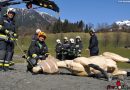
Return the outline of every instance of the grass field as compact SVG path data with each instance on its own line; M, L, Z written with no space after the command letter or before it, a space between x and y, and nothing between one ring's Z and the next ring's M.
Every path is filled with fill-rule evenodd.
M125 33L121 32L117 33L113 33L109 32L111 33L97 33L98 41L99 39L99 44L100 54L107 51L116 53L120 55L125 57L130 58L130 49L128 49L124 48L124 46L129 44L130 42L130 35L129 35L130 33ZM69 38L74 38L78 35L81 36L82 41L83 43L83 47L84 47L82 52L82 56L89 57L89 51L84 50L87 49L89 43L89 39L90 37L88 33L61 33L59 34L47 34L47 37L46 42L48 46L50 54L51 53L54 57L55 55L55 51L56 39L60 39L62 40L64 36L67 36ZM23 37L19 37L19 41L18 42L20 46L21 46L23 50L27 50L30 44L31 40L31 36L25 36ZM118 65L122 68L130 68L130 65L129 64L119 63ZM21 50L16 46L15 50L15 54L23 54L19 51Z

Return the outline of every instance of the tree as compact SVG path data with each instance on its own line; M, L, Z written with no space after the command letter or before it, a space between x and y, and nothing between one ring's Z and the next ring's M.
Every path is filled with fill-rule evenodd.
M54 23L52 32L55 33L60 33L62 30L62 23L60 19L60 18L57 20L58 21Z
M102 43L105 48L109 45L109 40L110 38L108 33L106 32L103 33L103 38L101 39L103 39Z
M119 46L120 41L121 37L121 33L118 31L119 32L115 32L114 37L114 46L117 47Z
M66 19L65 19L62 26L62 30L64 33L69 32L69 21Z
M82 33L83 30L85 25L83 21L81 20L80 22L79 20L78 27Z
M84 30L85 33L88 33L89 31L89 27L87 23L86 26Z
M110 31L110 26L106 23L100 23L102 24L98 24L97 30L99 31L97 32L106 32Z

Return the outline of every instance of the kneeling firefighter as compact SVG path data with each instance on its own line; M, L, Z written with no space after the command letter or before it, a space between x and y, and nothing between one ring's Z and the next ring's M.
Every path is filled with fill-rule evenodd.
M32 71L32 68L36 66L39 59L40 60L45 60L49 53L48 52L48 48L45 42L46 36L47 35L43 32L39 32L41 33L38 33L38 38L34 43L30 45L28 52L28 56L27 61L28 63L27 70Z
M5 71L9 70L10 63L11 63L14 52L14 42L17 38L17 33L16 35L15 26L14 19L16 12L15 14L15 9L11 8L10 7L7 11L6 15L3 16L0 21L0 70L5 70Z

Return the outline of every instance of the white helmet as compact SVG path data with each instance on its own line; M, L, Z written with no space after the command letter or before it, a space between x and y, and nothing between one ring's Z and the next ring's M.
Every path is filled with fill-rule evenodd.
M56 41L58 44L61 43L60 39L57 39Z
M37 34L42 31L39 29L37 29L36 32Z
M66 37L64 37L64 40L68 40L68 38Z
M80 36L76 36L77 39L81 39L81 37Z
M70 38L70 43L75 43L73 38Z
M14 14L15 16L16 10L17 9L12 8L8 8L7 11L7 15L9 12Z
M95 29L93 28L92 27L90 31L94 33L95 33Z

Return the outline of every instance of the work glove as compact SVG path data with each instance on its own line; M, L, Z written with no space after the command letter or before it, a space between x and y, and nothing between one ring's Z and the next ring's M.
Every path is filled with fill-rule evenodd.
M15 32L12 32L6 29L5 32L9 37L14 35L12 34Z
M0 25L0 29L4 28L2 27L4 26Z
M15 33L13 33L13 36L16 40L18 37L19 36Z
M5 32L9 37L14 38L18 38L18 35L15 33L6 29Z
M78 50L78 52L81 52L81 50Z

